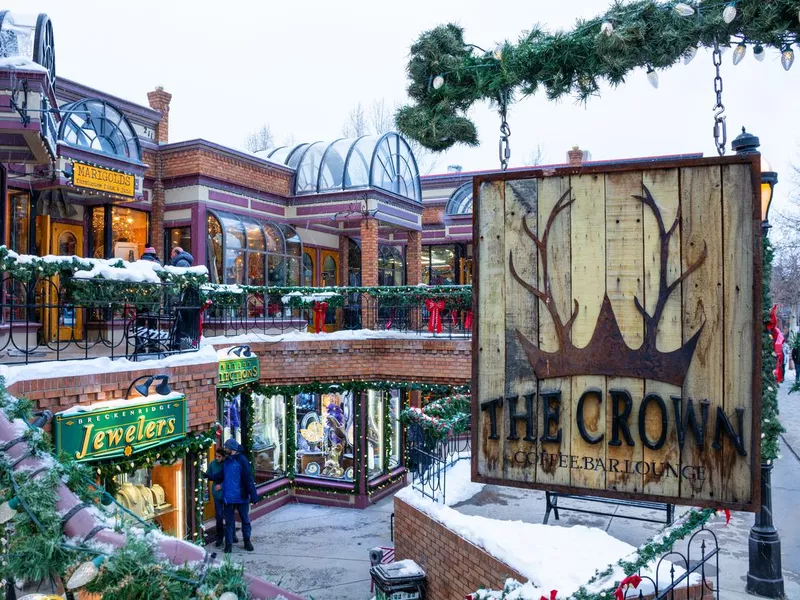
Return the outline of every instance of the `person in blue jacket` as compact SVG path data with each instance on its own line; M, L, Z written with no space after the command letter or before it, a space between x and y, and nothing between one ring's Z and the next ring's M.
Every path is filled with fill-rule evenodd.
M222 484L222 497L224 505L225 537L224 553L231 553L235 526L235 512L238 511L242 524L242 532L245 551L254 551L250 538L251 534L251 525L249 517L249 504L258 502L258 496L249 461L242 453L243 448L235 439L231 438L224 443L227 456L222 465L222 471L208 474L211 480Z
M224 506L222 484L213 481L215 475L223 476L223 468L225 457L225 453L223 449L219 449L215 455L215 459L210 463L205 476L212 481L212 494L214 503L214 508L216 523L216 538L215 547L222 547L225 539L224 512ZM232 541L237 544L238 540L234 529Z

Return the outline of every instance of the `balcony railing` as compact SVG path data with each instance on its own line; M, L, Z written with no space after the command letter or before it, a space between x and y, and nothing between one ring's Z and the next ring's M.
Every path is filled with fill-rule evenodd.
M99 279L74 279L68 276L24 279L5 273L0 279L0 363L9 364L104 357L143 360L197 350L201 337L234 336L252 334L277 335L295 332L308 333L366 329L399 334L448 338L471 338L471 287L436 288L414 287L390 288L267 288L159 283L122 282Z

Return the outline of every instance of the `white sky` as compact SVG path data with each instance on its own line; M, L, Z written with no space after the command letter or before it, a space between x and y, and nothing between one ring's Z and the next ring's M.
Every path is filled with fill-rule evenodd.
M578 17L589 18L605 10L610 0L544 0L512 1L441 0L289 2L229 0L225 2L150 0L123 3L86 0L6 0L4 8L28 12L46 12L53 19L58 74L145 105L147 91L160 84L173 94L170 118L170 142L200 137L225 145L240 146L247 133L268 122L278 142L292 135L296 142L338 138L349 111L360 101L366 107L379 98L391 106L405 101L407 49L422 31L453 20L464 26L467 41L489 49L504 39L514 40L537 21L551 29L571 27ZM689 66L680 65L660 74L660 89L651 88L643 71L633 73L625 85L581 106L568 99L558 103L548 102L543 93L522 100L510 110L512 166L525 164L537 144L543 146L545 162L563 162L568 148L575 144L589 150L595 160L687 152L715 153L712 136L714 95L711 54L702 51ZM792 191L791 164L800 165L800 120L797 109L800 92L800 63L786 73L774 49L761 64L749 52L743 63L734 68L730 50L723 57L724 97L731 141L744 126L761 138L763 152L780 178L773 211L779 211ZM486 103L472 109L482 142L480 148L455 148L439 158L434 172L444 171L449 164L461 164L467 170L497 168L498 118Z

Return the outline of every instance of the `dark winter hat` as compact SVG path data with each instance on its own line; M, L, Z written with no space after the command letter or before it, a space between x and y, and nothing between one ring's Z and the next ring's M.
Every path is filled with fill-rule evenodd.
M229 438L229 439L225 441L224 446L225 449L231 451L239 451L240 447L239 443L233 438Z

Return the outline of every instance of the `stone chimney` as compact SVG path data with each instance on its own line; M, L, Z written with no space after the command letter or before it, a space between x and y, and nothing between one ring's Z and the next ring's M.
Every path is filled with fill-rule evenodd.
M162 116L156 128L155 139L156 143L164 144L168 142L168 133L169 107L172 95L164 90L162 86L157 86L154 91L147 94L150 107L160 112Z
M568 157L568 162L570 167L579 167L583 164L584 153L577 144L567 153Z

